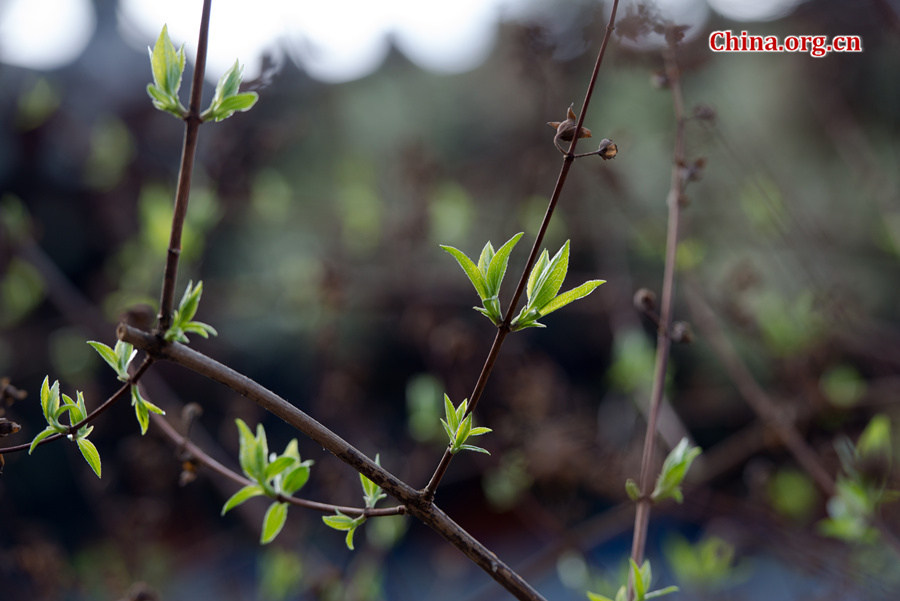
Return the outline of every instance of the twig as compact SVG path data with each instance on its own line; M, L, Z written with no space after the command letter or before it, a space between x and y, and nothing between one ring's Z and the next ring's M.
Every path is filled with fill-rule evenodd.
M96 419L114 404L129 392L132 385L136 385L142 376L153 362L152 358L147 356L129 380L121 385L119 389L100 405L88 414L85 418L78 422L69 426L66 432L60 432L50 435L38 442L37 446L62 438L75 433L81 428ZM23 443L15 446L0 448L0 454L5 453L16 452L30 449L32 443Z
M675 56L675 45L673 41L665 53L666 71L672 93L676 130L670 188L667 196L668 214L668 226L663 284L657 340L657 345L653 383L648 413L648 421L643 449L639 485L642 496L636 503L635 521L631 557L638 565L642 564L644 555L652 501L649 496L652 485L654 473L653 467L657 434L657 425L664 388L671 341L671 313L675 282L674 278L681 204L685 182L683 172L685 157L684 128L685 122L680 73Z
M188 206L194 161L200 123L200 107L207 52L207 47L211 0L204 0L202 11L197 53L192 81L188 113L184 116L185 128L180 167L178 178L170 239L166 260L158 319L158 332L164 333L171 324L179 258L181 253L181 239Z
M521 601L540 601L545 599L519 575L433 503L425 499L422 494L377 464L329 429L282 398L251 379L212 359L179 343L164 343L159 337L121 323L117 330L117 337L145 351L152 357L171 361L227 386L291 425L379 486L405 506L408 513L423 522L459 549L490 576Z
M466 415L472 413L478 404L494 366L502 344L510 330L514 312L525 289L532 268L538 256L544 237L566 181L570 168L576 157L574 153L579 135L573 135L568 150L565 155L543 219L522 273L504 318L500 325L487 357L469 399ZM618 4L618 0L614 0L612 9L577 121L574 132L581 131L608 43L614 27ZM453 457L448 446L423 492L425 499L431 500Z
M186 452L190 459L205 466L214 472L242 486L253 485L253 482L225 466L210 456L203 450L180 433L161 416L154 423L162 432L168 438L180 449ZM353 516L364 515L368 517L399 515L406 513L406 509L404 505L384 508L367 508L342 506L318 502L296 497L279 496L276 500L294 505L327 513L332 513L336 511Z

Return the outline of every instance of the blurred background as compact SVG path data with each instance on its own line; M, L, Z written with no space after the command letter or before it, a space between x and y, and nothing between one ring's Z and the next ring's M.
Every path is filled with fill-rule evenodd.
M671 95L665 86L659 36L639 36L642 15L689 26L678 55L690 120L686 132L688 157L706 161L683 212L675 318L691 323L695 341L673 346L662 425L664 450L685 435L705 450L688 479L685 502L654 508L648 552L660 585L679 584L679 599L896 599L900 591L900 559L887 542L900 528L897 503L879 509L884 535L867 544L825 537L822 527L834 507L745 399L748 374L797 430L832 477L842 474L841 441L856 441L875 415L897 421L900 396L900 8L894 0L766 0L669 0L644 10L624 1L585 125L620 148L614 161L577 160L545 242L552 255L569 238L573 250L565 290L594 277L609 280L591 296L508 338L475 419L495 432L478 442L493 454L456 457L436 502L552 600L585 599L585 589L613 596L629 550L633 516L623 482L638 475L655 346L655 324L632 307L636 289L660 292L674 129ZM420 2L213 2L206 106L218 77L238 58L246 65L244 86L261 94L256 108L202 129L177 289L202 278L205 292L197 318L218 328L218 338L191 344L290 400L414 486L425 486L446 444L439 422L445 391L457 403L470 394L493 337L493 325L469 308L479 300L443 243L476 257L487 239L497 246L522 230L500 301L509 302L561 164L546 122L561 120L571 102L580 106L610 6L595 0L467 0L429 7ZM200 1L2 0L0 15L0 375L28 397L3 393L0 412L23 427L1 445L25 443L43 428L38 392L45 374L94 408L116 389L116 380L85 340L113 343L120 318L150 328L158 300L184 126L152 107L145 89L151 78L147 53L164 23L189 56L182 98L187 99ZM293 508L281 536L265 548L257 544L265 501L256 500L221 518L220 506L238 487L203 470L185 476L179 451L153 428L142 438L130 407L123 402L101 417L92 436L104 461L99 481L72 446L60 442L6 456L0 481L0 598L9 599L507 599L501 588L426 527L402 518L371 520L361 528L355 553L314 513ZM237 470L237 418L266 425L271 448L280 451L296 433L232 392L174 365L156 365L145 380L149 396L179 429L187 402L202 406L190 438ZM716 54L707 45L715 29L763 35L859 35L864 51L814 58L805 53ZM301 455L316 461L303 497L341 504L361 503L357 475L301 437ZM890 454L873 470L887 488L899 487Z

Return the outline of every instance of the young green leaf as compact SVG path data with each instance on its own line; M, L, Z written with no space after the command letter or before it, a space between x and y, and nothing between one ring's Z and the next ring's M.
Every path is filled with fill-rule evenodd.
M475 288L479 298L483 299L491 296L488 291L486 282L482 273L476 265L461 251L451 246L441 245L441 247L455 258L464 271Z
M264 479L269 480L280 474L295 464L297 460L292 457L281 455L266 465L264 472Z
M262 530L260 540L261 544L267 544L273 540L281 532L286 520L288 507L288 503L274 502L269 507L264 517Z
M115 351L104 343L93 341L87 341L87 344L94 348L104 361L118 373L118 360Z
M526 290L526 295L529 301L526 305L531 306L530 300L534 295L535 286L537 285L538 280L543 274L549 263L549 252L545 249L540 255L533 267L528 280Z
M99 454L94 444L85 438L77 438L76 442L83 456L99 479L101 476L101 462Z
M228 499L221 510L221 515L223 515L235 507L256 496L264 495L265 493L263 489L258 485L255 484L244 486Z
M702 451L697 447L691 447L687 438L683 438L669 454L664 462L662 469L651 497L655 501L660 501L671 497L681 504L683 497L680 486L691 464Z
M142 435L146 434L149 424L149 414L150 412L165 416L165 412L159 407L143 398L140 393L137 385L131 385L132 404L135 408L135 414L140 426Z
M555 297L562 285L568 269L569 249L569 241L566 242L549 263L543 273L539 275L534 288L534 297L529 299L528 306L539 310L546 305Z
M555 297L545 305L537 309L541 318L564 306L574 301L585 297L592 293L596 288L605 283L605 280L589 280L581 285Z
M37 435L33 439L29 448L29 456L39 443L46 438L58 432L59 431L51 426L48 426Z
M672 585L665 588L653 591L646 594L644 598L647 600L656 598L673 593L677 592L681 589L677 586Z
M288 471L282 482L282 487L284 494L291 495L302 488L309 479L310 471L310 465L311 461L308 460Z
M238 418L235 421L239 431L239 462L245 475L254 480L255 462L257 442L251 430L243 420Z
M351 518L337 511L336 515L328 516L323 516L323 522L331 528L341 531L346 531L345 543L349 550L354 550L353 540L353 536L357 527L365 521L365 516L360 516L356 518Z
M615 601L606 596L588 591L587 595L590 601Z
M488 291L490 295L496 297L498 293L508 266L508 260L511 252L522 236L522 231L507 241L490 259L486 269L482 269L482 273L484 273Z

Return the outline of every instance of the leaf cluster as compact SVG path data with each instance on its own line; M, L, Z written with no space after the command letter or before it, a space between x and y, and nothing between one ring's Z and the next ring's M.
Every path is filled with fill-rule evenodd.
M323 516L323 522L328 526L336 530L346 532L345 543L349 551L354 549L353 539L356 529L364 523L367 519L364 513L354 517L352 517L337 510L334 515ZM370 509L374 508L378 501L387 496L378 485L362 474L359 474L360 480L363 491L363 497L366 509ZM380 457L376 454L375 463L380 465Z
M681 485L694 459L702 453L700 448L691 446L687 438L683 438L667 456L650 497L651 501L658 502L672 497L678 503L683 503L683 496ZM641 492L637 484L629 478L626 482L626 492L633 501L637 501L641 496Z
M190 113L179 100L178 93L181 85L185 64L184 46L176 50L164 26L153 48L149 50L153 83L148 84L147 91L152 100L154 107L182 119ZM258 94L254 92L239 93L239 89L242 79L243 68L236 59L234 64L218 81L214 96L209 107L199 115L202 121L222 121L236 112L246 111L253 107L258 99Z
M137 353L131 344L119 340L113 349L103 343L95 341L88 341L88 344L94 348L101 357L116 373L119 380L125 382L129 381L128 367ZM130 391L132 400L131 404L135 409L135 414L140 426L142 435L146 434L149 424L149 413L155 413L161 415L166 415L163 410L151 402L143 398L137 385L133 384Z
M631 573L630 575L634 590L634 595L632 601L643 601L660 597L675 592L679 590L677 586L671 586L653 591L649 590L652 583L652 573L651 566L649 561L644 561L643 565L639 567L633 559L629 558ZM618 590L614 599L592 592L586 592L590 601L629 601L627 584L623 584Z
M530 327L546 327L537 320L575 301L588 295L605 282L605 280L590 280L566 292L558 294L568 270L570 241L567 241L551 259L546 248L541 254L533 267L528 280L526 289L527 303L513 320L510 327L514 331Z
M73 432L75 426L84 421L88 414L82 392L77 390L76 400L65 394L60 394L58 380L50 386L49 378L45 376L41 387L40 398L43 415L48 424L46 428L36 435L31 444L29 450L29 455L41 441L54 434L64 434L69 439L76 443L83 456L98 478L101 476L101 462L99 454L94 444L87 438L93 430L93 426L83 425ZM64 414L68 414L69 425L61 423L60 419Z
M469 400L465 399L455 408L446 393L444 397L445 415L446 419L441 419L441 423L448 436L451 454L455 454L462 450L468 450L486 454L490 454L486 449L465 443L470 437L483 435L491 432L490 427L472 427L472 414L467 412Z
M276 500L269 506L264 517L260 540L263 545L270 542L282 531L287 515L288 503L281 500L292 495L303 487L309 479L312 460L301 460L296 439L290 440L281 456L269 452L266 434L263 426L258 424L255 436L243 420L237 418L236 422L239 432L239 461L243 472L253 483L243 487L228 499L221 510L222 515L253 497L264 495Z
M879 533L872 523L881 505L900 498L900 492L887 489L887 483L892 461L891 424L886 415L877 415L872 418L855 445L848 438L841 439L836 446L843 472L836 480L836 494L826 503L829 517L819 522L819 529L823 534L850 542L871 543L879 539Z
M178 307L173 313L172 324L164 335L165 341L173 342L189 343L186 333L194 333L206 338L217 335L215 328L203 322L193 321L202 295L203 285L201 280L195 288L190 280Z

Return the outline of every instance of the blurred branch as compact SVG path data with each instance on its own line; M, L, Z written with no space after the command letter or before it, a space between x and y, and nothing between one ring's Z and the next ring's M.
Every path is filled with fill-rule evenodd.
M653 466L659 415L664 389L671 342L672 318L671 314L675 283L674 279L681 205L685 184L684 166L685 162L685 117L681 83L681 75L675 54L676 42L671 41L664 54L667 79L671 89L676 127L670 187L667 197L668 213L668 225L663 284L657 333L657 344L653 384L648 412L648 420L643 449L639 482L642 497L637 500L631 557L640 566L643 560L652 501L650 497L654 476Z

